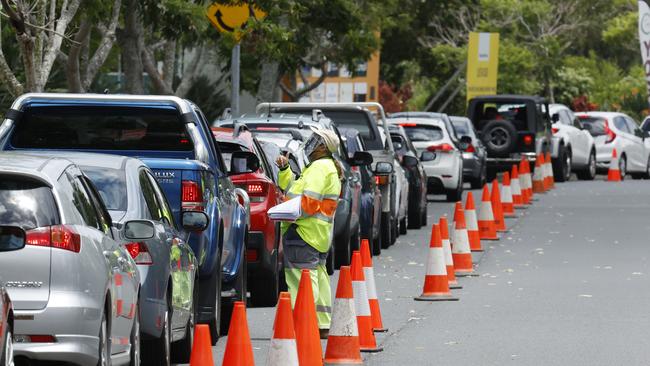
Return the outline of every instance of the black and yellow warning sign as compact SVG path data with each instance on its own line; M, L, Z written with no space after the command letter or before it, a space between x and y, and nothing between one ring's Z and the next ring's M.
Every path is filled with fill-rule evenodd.
M249 4L235 5L226 5L215 3L207 8L207 16L211 23L219 32L232 34L238 41L241 37L242 31L251 17L258 20L263 19L267 14L254 6Z

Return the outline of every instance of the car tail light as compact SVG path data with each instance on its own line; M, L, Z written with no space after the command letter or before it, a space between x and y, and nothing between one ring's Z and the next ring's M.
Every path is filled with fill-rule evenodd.
M41 246L55 248L71 251L77 253L80 251L80 245L81 241L79 235L72 227L64 225L56 225L54 226L42 227L30 230L26 232L26 245Z
M553 127L552 126L552 130L551 128L553 134L557 134L559 132L559 128Z
M437 152L450 152L454 150L454 148L452 145L445 143L437 145L432 145L427 148L428 151Z
M239 185L238 186L246 191L248 195L251 202L260 202L264 201L268 191L268 183L264 182L250 182Z
M152 265L153 263L152 257L150 253L146 244L142 242L132 242L124 245L126 249L134 260L136 264L141 265Z
M399 123L400 126L405 127L417 127L417 124L415 123Z
M182 209L187 210L197 210L201 211L204 209L203 205L203 201L202 192L198 182L187 180L182 180Z
M259 254L257 250L255 249L247 249L246 252L246 258L247 262L257 262L259 259Z
M17 343L52 343L56 342L56 338L54 336L50 335L14 335L14 341Z
M476 150L473 144L469 144L467 148L466 147L465 152L471 153L475 153L476 151Z
M377 185L384 185L388 184L389 178L389 176L385 175L387 176L375 176L375 181Z
M604 131L607 136L605 143L609 143L613 142L617 135L616 134L613 130L610 129L608 120L605 120Z
M529 146L533 144L533 136L531 135L527 135L523 137L523 141L525 145Z

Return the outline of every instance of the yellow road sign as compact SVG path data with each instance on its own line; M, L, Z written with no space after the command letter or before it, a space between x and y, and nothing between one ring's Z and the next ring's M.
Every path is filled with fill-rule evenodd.
M226 33L233 34L238 41L241 37L242 33L241 30L244 29L249 19L252 17L259 20L265 17L266 13L258 9L252 5L247 4L232 6L215 3L208 7L206 14L213 26L222 33Z

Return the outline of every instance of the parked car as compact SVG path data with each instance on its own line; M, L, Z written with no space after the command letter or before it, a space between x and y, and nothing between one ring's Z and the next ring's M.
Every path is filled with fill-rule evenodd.
M277 302L282 280L283 270L280 224L269 219L267 213L269 209L282 201L282 192L277 185L277 176L274 172L275 162L268 159L256 138L242 125L235 125L235 129L213 127L212 130L227 167L233 153L244 151L253 152L261 162L258 170L247 174L238 175L232 178L234 185L247 191L250 198L250 216L251 224L247 244L246 252L248 267L248 288L251 294L251 301L253 306L274 306Z
M363 165L351 168L359 171L361 179L361 212L360 216L361 238L370 240L371 245L371 250L373 255L379 255L381 252L381 227L381 192L377 181L379 178L374 175L370 165ZM349 157L353 157L357 151L366 151L366 147L360 134L356 129L343 129L339 130L343 135Z
M136 364L140 353L140 328L138 298L140 287L140 277L135 263L125 247L117 242L118 231L112 225L111 218L91 181L68 159L6 152L0 154L0 204L4 208L0 213L0 225L13 227L16 246L25 248L0 254L0 274L12 300L14 309L14 354L17 360L53 361L84 365ZM143 240L152 236L155 229L149 221L133 220L125 223L121 232L135 240Z
M113 154L139 157L153 172L164 191L176 221L181 222L182 211L204 211L210 219L208 228L204 232L191 233L188 240L199 262L199 298L197 322L210 325L211 339L216 343L219 335L227 333L234 301L246 301L245 241L247 228L247 209L237 201L245 192L237 193L230 179L205 117L198 107L186 100L171 96L110 95L86 94L43 94L24 94L13 103L8 117L0 128L0 150L67 150ZM254 166L255 154L243 153L238 159L250 161Z
M4 285L0 283L0 366L12 366L14 361L13 352L13 328L14 320L12 303ZM15 228L4 226L0 226L0 255L4 252L22 249L24 245L24 234L21 230L17 232ZM21 240L21 235L23 239Z
M395 153L390 140L385 138L389 135L388 129L383 108L379 103L262 103L257 106L256 112L259 113L271 111L279 113L300 113L315 114L324 113L339 128L352 128L359 131L368 151L373 155L373 171L379 178L382 201L381 232L382 236L381 245L386 248L395 242L397 235L399 203L397 199L396 184ZM377 119L371 109L378 113ZM380 134L379 130L383 130L384 138Z
M390 129L392 142L401 164L406 173L406 177L409 184L408 207L408 227L412 229L418 229L422 226L426 225L427 219L427 177L423 165L417 157L417 151L412 143L403 127L394 125L390 125Z
M361 188L361 183L352 175L351 166L359 163L352 159L347 159L348 153L342 143L339 151L332 156L342 165L344 174L341 194L335 215L334 224L334 233L332 251L328 259L328 271L332 273L341 266L350 264L352 251L359 246L359 224ZM291 130L297 131L305 142L312 133L310 126L317 126L332 130L340 137L338 129L333 125L329 119L321 115L315 117L311 114L307 115L290 115L267 114L262 117L239 119L235 122L246 125L252 132L274 133L274 138L280 138L279 133L284 133L284 137L289 135L293 137L287 139L287 144L299 138L297 134ZM308 164L307 157L299 143L295 151L301 162L301 169ZM234 120L216 121L216 126L232 128L235 124ZM365 153L367 158L371 158L370 154ZM359 156L364 156L364 153L359 153Z
M123 244L137 265L140 276L140 331L142 335L142 362L148 365L169 365L173 362L188 363L191 354L194 328L195 301L198 301L198 264L193 252L183 238L184 234L178 230L172 212L162 189L154 177L152 172L141 160L114 155L67 152L59 155L74 162L93 183L102 199L115 226L119 231L128 221L145 220L155 228L152 238L137 241L131 240L123 233L116 239ZM202 211L184 211L181 218L186 232L204 231L208 224L208 216Z
M465 136L469 137L467 148L462 152L463 160L463 180L470 182L472 189L480 189L487 183L487 153L482 142L478 137L475 129L470 120L466 117L450 116L451 123L457 136L462 140Z
M645 117L642 123L640 128L645 132L650 132L650 116L646 116L648 117Z
M468 116L477 131L479 137L485 146L488 156L488 181L494 179L498 171L509 171L514 163L518 163L522 157L526 157L529 161L534 162L538 154L550 152L552 159L563 159L565 152L552 137L551 133L549 109L548 104L545 99L537 96L511 95L477 96L469 101Z
M629 173L634 178L650 177L650 141L647 133L640 129L637 123L630 117L625 114L617 112L587 112L578 114L578 117L586 129L594 137L596 149L596 157L597 169L602 172L607 172L612 156L612 150L616 149L619 160L619 168L623 179Z
M589 132L584 127L582 123L567 106L559 104L549 105L552 123L552 132L555 138L559 140L559 150L564 154L559 158L553 160L553 170L556 181L561 182L570 180L571 172L576 172L579 179L588 180L594 180L596 173L596 151L594 139Z
M403 127L418 153L425 170L427 178L427 193L432 194L446 194L447 201L452 202L458 201L462 198L463 188L463 166L462 151L452 140L450 136L453 132L453 128L448 126L443 120L434 118L409 118L405 119L401 118L389 118L390 123Z

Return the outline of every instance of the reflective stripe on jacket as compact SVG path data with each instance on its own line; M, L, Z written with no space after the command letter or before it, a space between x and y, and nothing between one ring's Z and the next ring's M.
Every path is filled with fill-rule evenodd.
M298 233L303 240L322 253L329 251L333 222L341 190L341 185L334 161L330 158L321 158L308 165L303 171L299 179L295 180L291 169L287 168L279 172L279 187L286 191L287 198L293 198L301 196L302 217L295 222ZM282 223L282 231L284 235L291 223Z

